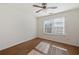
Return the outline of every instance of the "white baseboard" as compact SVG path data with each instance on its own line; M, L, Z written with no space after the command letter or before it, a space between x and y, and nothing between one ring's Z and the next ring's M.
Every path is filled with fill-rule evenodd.
M14 46L15 46L22 43L33 39L37 37L35 36L34 36L27 38L23 39L23 41L21 40L22 41L18 41L16 42L11 44L11 45L1 48L0 47L0 51L11 47Z

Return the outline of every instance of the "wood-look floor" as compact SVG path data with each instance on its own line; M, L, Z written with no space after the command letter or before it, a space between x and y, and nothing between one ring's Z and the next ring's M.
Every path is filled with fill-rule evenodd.
M0 51L0 55L26 55L39 44L39 43L44 41L45 42L51 43L52 44L63 48L68 49L69 54L72 55L79 55L79 47L74 46L62 43L57 42L44 39L39 38L35 38L35 39L22 43L7 49Z

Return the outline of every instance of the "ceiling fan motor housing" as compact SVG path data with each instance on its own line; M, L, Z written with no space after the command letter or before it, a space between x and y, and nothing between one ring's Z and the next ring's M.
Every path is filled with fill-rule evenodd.
M43 9L47 9L46 8L47 3L42 3Z
M46 5L48 3L42 3L42 5Z

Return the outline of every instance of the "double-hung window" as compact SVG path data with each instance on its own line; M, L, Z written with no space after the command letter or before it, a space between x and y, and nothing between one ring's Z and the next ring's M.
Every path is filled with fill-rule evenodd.
M58 17L60 18L55 18L51 20L45 20L44 23L44 33L47 34L62 35L66 34L65 33L65 17Z

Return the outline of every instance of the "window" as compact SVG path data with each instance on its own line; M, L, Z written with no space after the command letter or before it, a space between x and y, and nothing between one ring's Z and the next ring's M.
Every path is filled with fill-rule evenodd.
M47 20L45 21L44 22L44 32L48 34L52 33L52 25L51 21Z
M44 23L44 33L49 34L60 35L64 35L64 31L65 29L64 30L65 26L64 28L65 24L65 18L63 17L59 17L61 18L55 18L52 20L45 20Z

